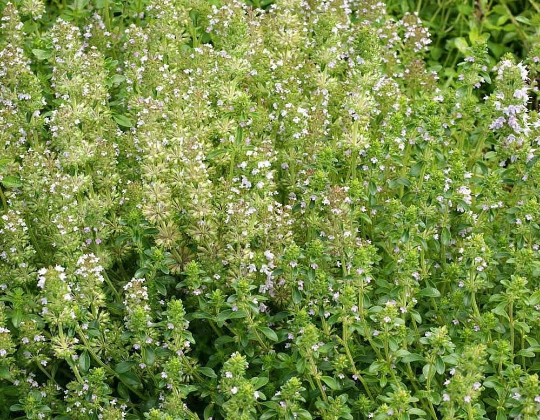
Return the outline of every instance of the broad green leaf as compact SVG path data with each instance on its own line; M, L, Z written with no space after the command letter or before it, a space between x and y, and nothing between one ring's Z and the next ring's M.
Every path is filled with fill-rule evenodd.
M299 304L300 303L302 299L302 295L301 291L295 288L292 293L292 297L293 301L295 304Z
M410 174L413 177L417 177L421 172L424 165L424 162L422 161L416 163L411 167Z
M515 17L515 20L526 25L530 25L532 24L530 19L524 16L520 15Z
M110 82L117 85L125 81L125 76L124 76L120 74L116 74L110 78Z
M0 181L0 182L4 187L9 188L18 188L22 186L22 183L18 177L11 175L9 176L3 177Z
M508 418L506 414L503 410L499 410L497 411L496 420L507 420L507 418Z
M203 413L203 416L204 420L208 420L209 418L213 416L214 412L214 403L207 405Z
M4 366L0 366L0 379L9 379L11 376L10 371L8 366L2 365Z
M217 378L217 376L213 369L209 367L199 367L197 370L204 375L210 378Z
M267 410L269 411L265 411L259 418L259 420L268 420L276 416L277 414L278 413L274 410Z
M80 368L83 373L87 373L90 367L91 359L90 361L90 356L87 350L84 350L79 357L78 363Z
M312 420L312 416L307 410L303 409L299 409L296 413L297 415L296 419L307 420Z
M247 315L245 311L243 310L234 311L230 309L228 309L223 311L217 316L217 320L220 322L224 322L225 320L232 319L238 319L245 318Z
M424 411L418 408L411 408L408 410L409 414L412 414L420 416L427 416L427 413Z
M263 387L264 386L269 382L269 378L267 377L262 376L260 377L252 378L251 381L255 389L258 389Z
M441 295L438 289L437 289L433 287L426 287L420 291L419 296L428 297L440 297Z
M376 195L377 193L377 185L371 179L368 183L368 190L371 196L372 195Z
M202 311L198 311L196 312L190 313L186 315L186 319L190 320L193 319L211 319L212 317L212 315L206 312Z
M417 361L424 361L425 359L424 357L418 354L413 353L409 353L409 354L403 357L402 357L401 361L405 363L411 363Z
M411 183L408 179L404 178L399 178L394 181L399 185L402 185L408 187L412 186L411 185Z
M150 270L146 267L143 267L139 269L134 273L133 277L137 279L143 278Z
M528 299L528 301L529 305L534 306L540 303L540 290L536 290Z
M153 366L155 362L155 358L156 356L153 348L151 347L145 347L143 353L144 357L143 359L145 364L149 366Z
M448 246L450 243L451 239L451 235L450 231L448 227L444 227L442 230L441 235L441 243L446 246Z
M51 54L51 52L49 51L38 49L32 49L32 52L37 59L41 61L50 58Z
M372 225L372 221L370 217L365 213L360 212L358 215L359 218L363 221L369 225Z
M120 373L119 376L120 379L127 384L134 387L138 387L141 383L140 379L135 373L128 371L129 372Z
M467 54L468 50L467 52L469 46L466 39L462 37L456 37L458 38L454 38L454 44L457 49L463 54Z
M207 159L210 160L220 155L228 152L228 149L224 148L220 149L214 150L207 155Z
M18 328L23 318L23 313L22 309L18 308L17 307L11 314L11 320L15 328Z
M123 127L129 128L133 127L133 124L130 119L125 116L118 114L112 114L113 118L117 124Z
M423 370L422 369L424 377L428 378L429 377L433 378L436 372L436 370L434 366L428 363L429 364L424 365Z
M420 314L416 311L412 310L410 312L411 317L416 321L414 322L420 323L422 322L422 318Z
M321 380L328 386L333 390L339 390L340 388L340 386L337 381L333 378L329 376L321 376Z
M529 349L524 349L520 350L517 354L517 356L521 356L529 358L534 357L535 357L535 352L528 348Z
M445 370L445 364L441 357L439 356L437 356L435 360L435 368L438 374L444 374Z
M296 370L299 374L303 374L305 370L305 359L301 358L297 361L296 366Z
M132 361L123 361L116 365L115 370L116 372L121 374L122 373L128 372L135 364L136 366L136 362Z
M267 338L273 341L278 341L278 337L277 335L271 328L267 327L258 327L258 330L262 332Z

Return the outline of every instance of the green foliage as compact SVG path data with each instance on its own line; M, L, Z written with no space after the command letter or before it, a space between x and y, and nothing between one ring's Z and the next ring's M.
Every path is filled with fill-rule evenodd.
M458 61L466 57L468 53L468 48L478 42L486 41L488 46L492 64L506 53L511 52L522 58L526 57L538 42L540 22L540 4L535 0L518 1L514 0L497 0L493 1L483 0L440 0L434 1L412 0L389 0L386 5L390 13L400 15L409 12L417 12L428 28L433 40L428 59L431 66L438 68L442 65L444 69L444 77L456 78L455 66Z
M539 163L540 121L537 98L540 67L539 12L536 2L379 2L368 0L193 1L20 0L1 4L0 49L0 411L0 418L59 419L281 419L396 419L537 420L540 414L540 290Z

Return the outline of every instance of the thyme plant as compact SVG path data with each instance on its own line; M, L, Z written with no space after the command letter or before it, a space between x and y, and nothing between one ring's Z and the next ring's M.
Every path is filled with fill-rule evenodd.
M400 19L387 12L383 3L369 0L280 0L270 3L196 0L61 1L19 0L2 7L0 38L0 418L41 419L179 419L317 419L534 420L540 417L540 226L540 120L537 107L540 49L536 43L522 61L507 52L496 62L482 36L464 50L466 58L454 68L456 78L440 82L446 68L435 71L425 63L431 43L429 31L416 13L405 13Z

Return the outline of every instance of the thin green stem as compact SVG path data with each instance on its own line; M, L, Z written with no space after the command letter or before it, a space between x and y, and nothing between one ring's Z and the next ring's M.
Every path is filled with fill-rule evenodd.
M503 7L505 8L507 12L509 17L516 29L516 31L519 35L522 40L528 39L526 34L521 27L520 23L518 22L510 9L507 4L505 0L502 0Z
M56 384L57 384L53 377L51 375L41 364L42 363L37 363L38 368L53 382Z
M513 302L509 303L508 313L509 317L510 337L511 356L511 360L515 359L514 358L514 356L515 348L514 350L515 342L515 330L513 312Z
M0 198L2 202L3 208L3 212L6 213L8 212L8 206L7 201L2 188L0 186Z
M522 354L521 358L522 364L523 369L525 370L527 369L526 364L526 360L525 355ZM524 349L525 347L525 336L523 333L521 336L521 349Z
M362 384L366 392L370 399L373 398L368 386L361 374L356 368L354 360L351 353L348 345L349 339L348 324L344 323L343 327L342 338L343 344L345 351L354 373L358 378Z
M109 8L109 0L105 0L104 10L105 18L105 22L108 33L109 32L111 31L111 22Z
M481 317L480 313L476 300L476 295L473 291L471 298L471 302L475 316L478 319L482 318Z
M215 333L218 337L222 336L222 335L221 331L220 331L212 320L209 320L209 324Z
M324 401L324 402L328 403L328 398L324 389L315 363L311 356L308 360L309 361L311 368L313 378L314 378L318 388Z
M84 380L80 374L80 373L77 366L74 363L71 367L74 373L76 378L79 383L84 384Z
M430 392L431 390L431 381L432 377L431 376L431 372L433 368L433 358L432 356L430 361L429 359L428 370L428 372L426 386L427 391ZM432 402L428 400L430 413L434 420L437 420L437 416L434 408Z
M81 338L85 346L85 348L96 362L110 373L116 377L130 390L136 395L143 400L143 394L124 381L118 373L112 369L109 365L105 364L92 348L85 335L81 328L78 325L76 328L78 334Z
M103 276L108 286L109 286L116 298L118 303L122 302L122 299L120 295L112 283L110 279L105 271L103 271Z
M43 262L47 261L44 254L34 233L32 228L31 227L30 222L29 224L27 220L28 232L32 246L33 246L37 253L41 262Z
M540 13L540 7L535 1L531 0L529 0L529 2L538 13Z

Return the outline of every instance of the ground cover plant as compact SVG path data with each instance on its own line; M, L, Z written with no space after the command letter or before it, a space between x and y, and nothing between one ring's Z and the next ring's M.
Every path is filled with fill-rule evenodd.
M481 32L454 51L451 43L439 66L425 18L433 4L419 4L419 15L371 0L287 0L249 3L201 0L44 2L28 0L2 5L0 41L0 418L57 419L325 419L503 419L537 420L540 414L540 308L539 163L540 123L537 100L540 47L533 25L522 31L528 42L514 52L494 52L493 39ZM517 23L539 21L534 1L518 12L510 2L479 2L491 10L505 4ZM441 47L448 32L443 27L434 39ZM511 36L502 48L513 49Z

